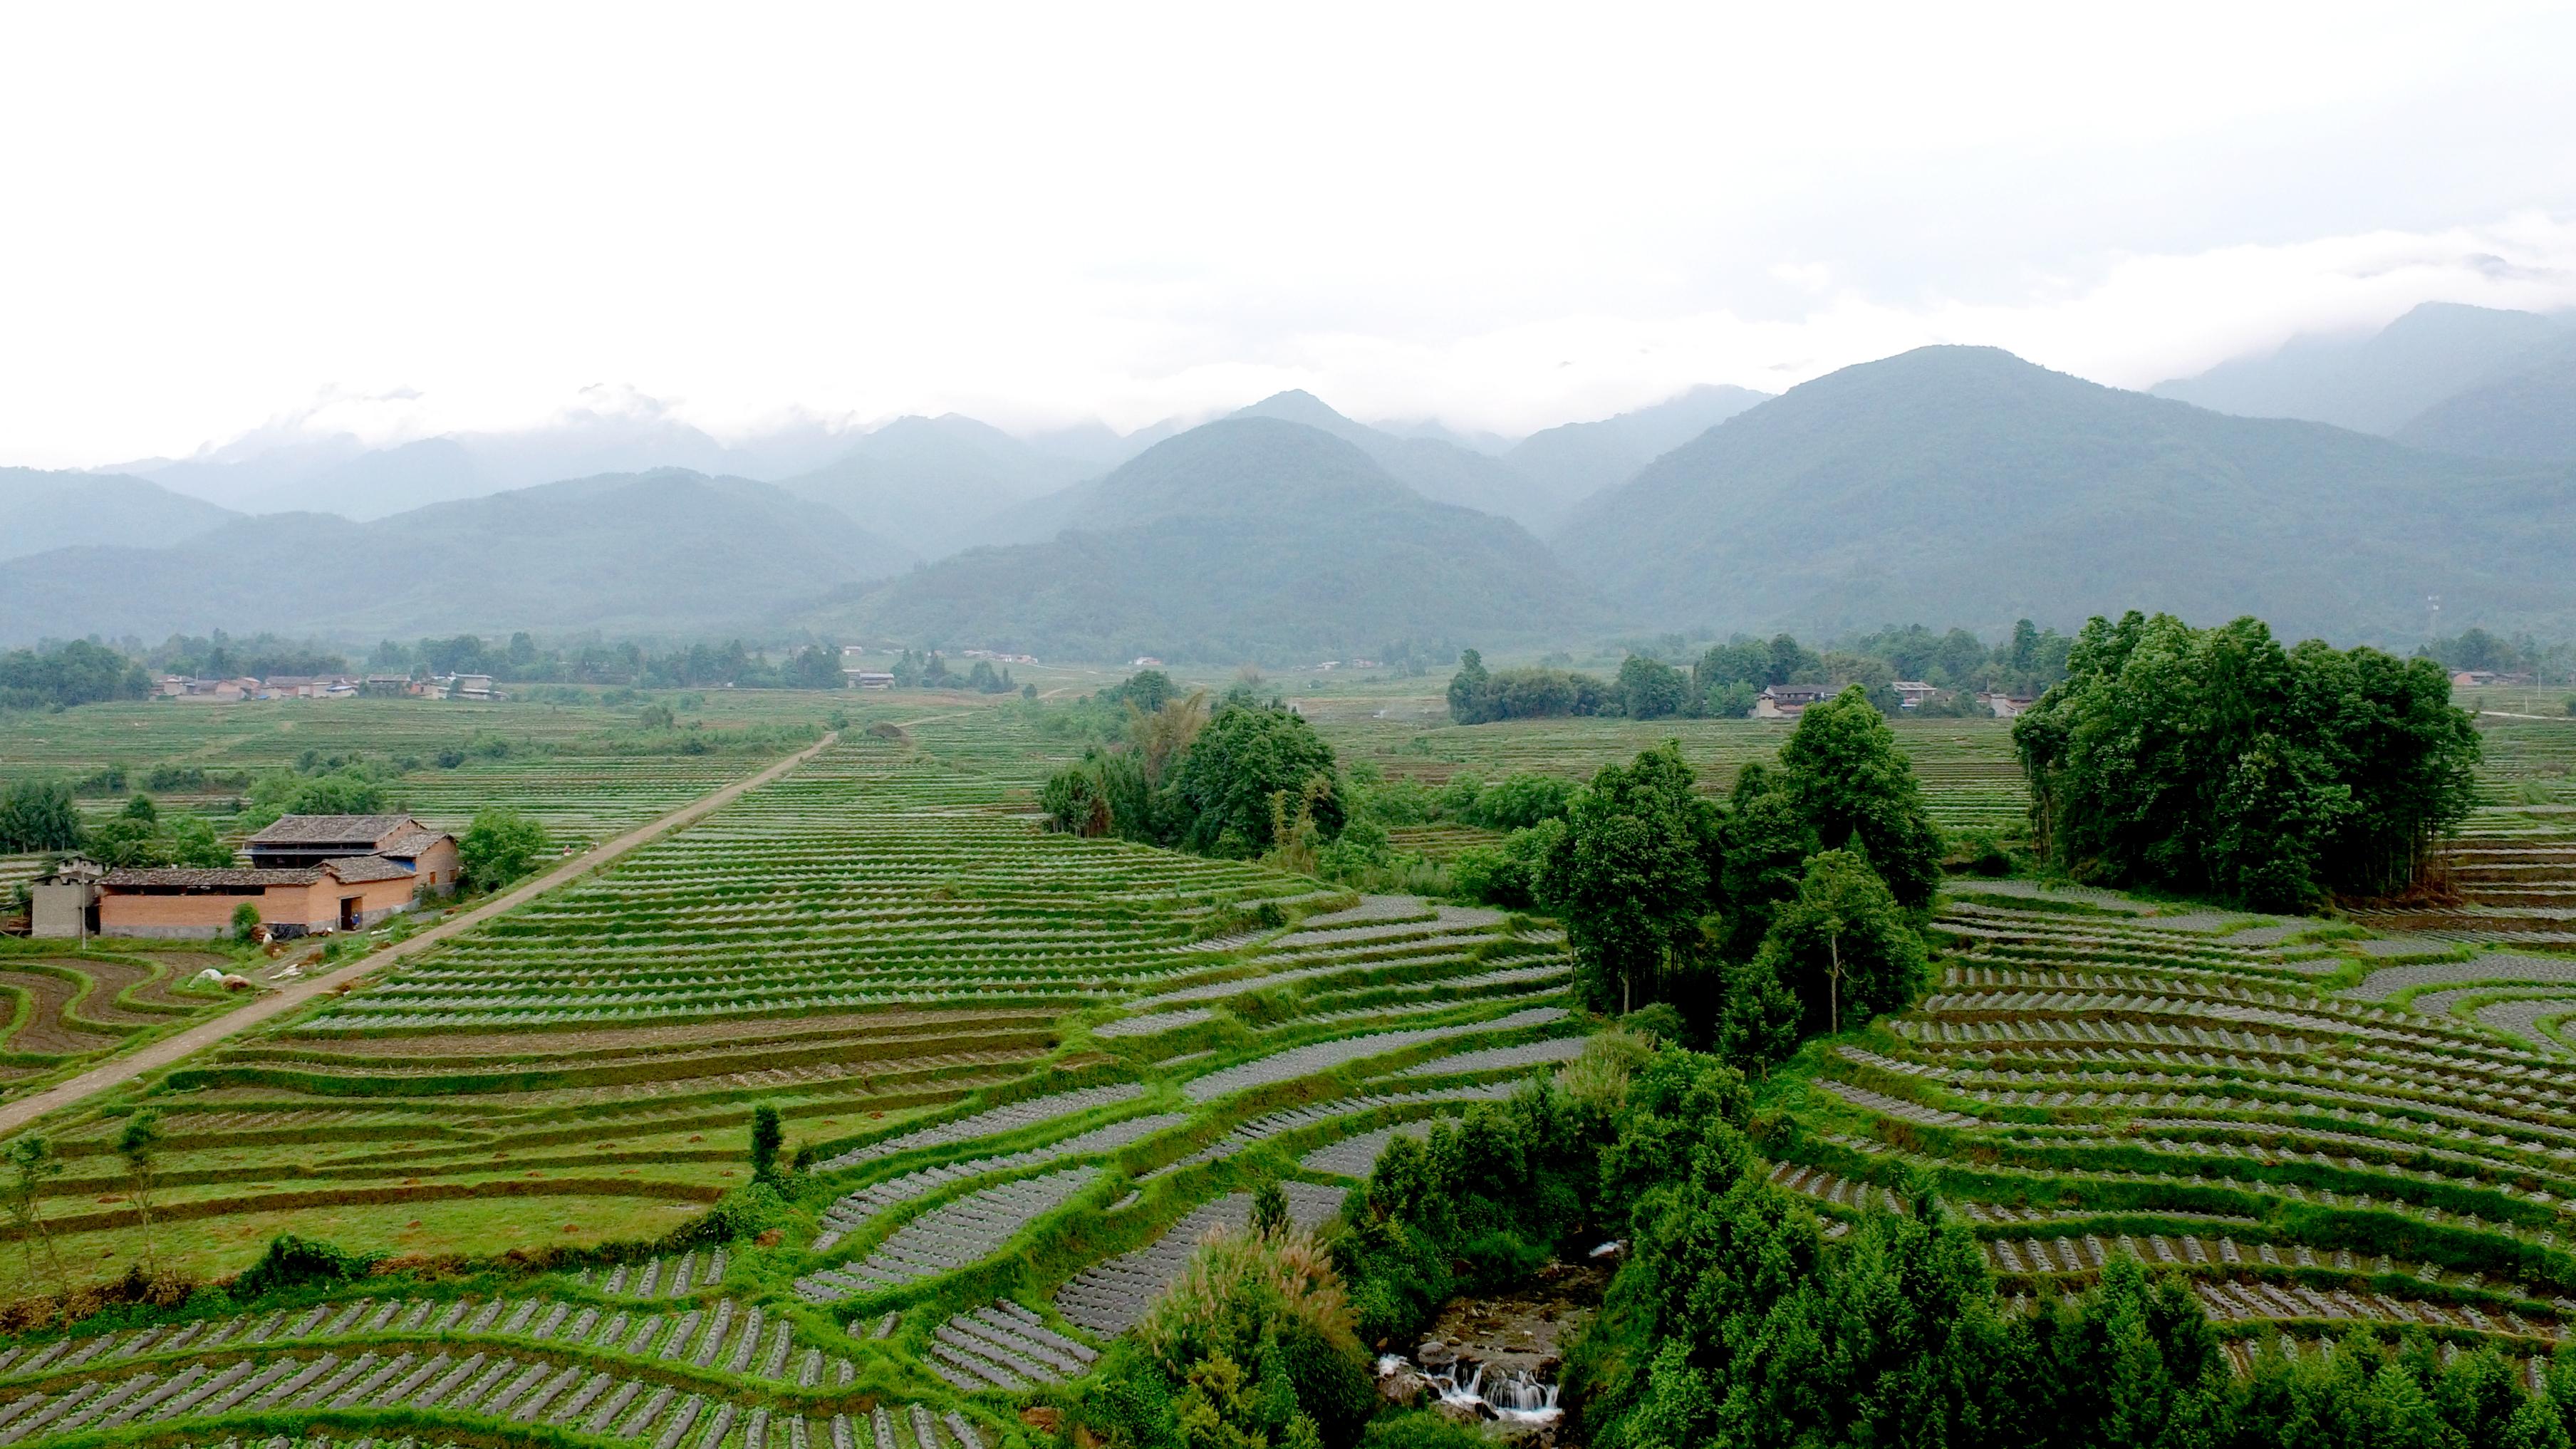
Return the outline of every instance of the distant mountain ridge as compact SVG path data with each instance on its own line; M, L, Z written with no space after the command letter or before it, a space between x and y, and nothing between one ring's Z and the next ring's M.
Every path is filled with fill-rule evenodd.
M2561 323L2535 313L2426 302L2366 337L2302 335L2269 354L2232 358L2192 378L2167 380L2151 389L2152 394L2239 416L2305 419L2384 436L2395 435L2416 416L2471 388L2515 372L2573 334Z
M1993 348L1933 347L1842 370L1793 389L1660 458L1629 483L1591 501L1559 537L1560 556L1647 624L1832 633L1921 620L1955 621L1993 634L2021 616L2066 626L2102 610L2167 609L2203 623L2253 612L2292 636L2412 638L2423 631L2425 595L2441 594L2447 618L2575 627L2563 560L2576 551L2576 469L2486 463L2436 455L2316 423L2235 418L2050 372Z
M120 544L141 547L166 547L203 535L240 516L231 510L170 491L148 480L120 475L0 467L0 561L70 546Z
M1554 505L1542 487L1500 459L1433 435L1398 436L1354 421L1303 390L1278 393L1228 415L1235 418L1266 417L1297 423L1349 442L1378 462L1389 474L1431 500L1503 516L1528 527L1549 515Z
M1543 521L1542 534L1552 532L1589 497L1624 483L1652 460L1772 397L1768 394L1735 386L1701 385L1655 405L1596 421L1565 424L1530 435L1503 456L1512 467L1540 484L1555 501L1555 509Z
M938 418L906 417L857 438L848 451L817 470L780 480L786 490L828 505L904 544L925 558L938 558L985 540L983 524L992 516L1102 471L1088 461L1044 451L977 420L950 413Z
M45 637L268 629L354 641L468 630L687 634L771 627L843 587L896 573L915 561L911 552L825 508L765 483L674 469L572 480L430 506L366 524L309 512L235 519L176 548L83 545L0 562L0 643Z
M978 548L920 569L816 619L818 625L925 643L1006 648L1060 658L1107 659L1141 655L1206 662L1353 656L1401 639L1443 640L1555 637L1604 625L1610 617L1589 588L1562 569L1533 536L1507 519L1427 499L1356 445L1311 426L1274 417L1236 415L1183 432L1103 477L1048 499L1063 527L1048 541Z

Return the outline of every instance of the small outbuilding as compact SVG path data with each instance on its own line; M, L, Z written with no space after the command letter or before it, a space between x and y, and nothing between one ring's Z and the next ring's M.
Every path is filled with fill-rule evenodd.
M41 938L78 938L98 933L97 907L100 883L108 868L81 855L64 858L52 871L30 884L30 936Z

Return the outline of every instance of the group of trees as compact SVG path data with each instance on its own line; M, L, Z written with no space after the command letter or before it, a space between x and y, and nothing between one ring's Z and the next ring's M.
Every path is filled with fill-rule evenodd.
M1113 701L1124 713L1121 738L1089 749L1081 761L1057 771L1041 789L1041 806L1051 829L1085 835L1105 835L1229 858L1250 858L1286 846L1310 852L1339 835L1347 819L1334 753L1307 721L1275 699L1265 703L1241 686L1212 707L1204 690L1180 696L1161 672L1149 670L1118 687Z
M79 848L93 859L112 867L222 867L234 864L234 852L218 838L212 822L202 815L160 811L149 795L136 794L118 815L88 830Z
M1067 1427L1079 1440L1124 1449L1345 1449L1470 1449L1486 1440L1431 1413L1370 1403L1363 1343L1410 1344L1450 1297L1519 1283L1550 1257L1571 1261L1607 1237L1627 1244L1599 1317L1568 1346L1559 1401L1571 1414L1562 1437L1625 1449L1845 1449L1897 1445L2032 1449L2566 1449L2576 1424L2576 1344L2545 1363L2536 1393L2492 1347L2454 1353L2414 1328L2385 1338L2363 1326L2319 1355L2260 1345L2248 1376L2232 1371L2217 1331L2178 1274L2118 1257L2092 1286L2043 1299L2034 1312L2004 1301L1976 1237L1927 1180L1902 1181L1908 1214L1869 1213L1837 1240L1805 1201L1772 1184L1746 1079L1714 1057L1612 1030L1558 1076L1389 1146L1339 1219L1310 1241L1270 1214L1203 1247L1183 1282L1077 1387Z
M1448 709L1454 723L1474 725L1508 719L1593 715L1603 713L1612 697L1610 686L1592 676L1547 667L1527 667L1488 672L1479 652L1470 648L1460 655L1460 666L1447 688Z
M1453 723L1476 724L1508 719L1611 714L1637 719L1676 717L1740 718L1750 714L1765 687L1805 684L1841 690L1857 685L1876 708L1892 714L1902 706L1893 685L1900 680L1922 681L1946 692L1917 709L1934 714L1986 712L1975 697L1981 690L2033 697L2063 675L2072 640L2022 620L2007 641L1991 648L1962 628L1938 636L1921 626L1884 629L1819 653L1784 632L1766 641L1745 636L1708 646L1685 670L1663 657L1689 657L1679 635L1629 654L1611 680L1545 666L1489 670L1476 650L1465 651L1447 694Z
M59 779L23 779L12 782L0 796L0 850L14 853L76 850L86 836L71 782Z
M14 782L0 796L0 850L15 852L85 852L102 863L114 867L223 866L233 863L233 852L219 841L211 821L198 814L161 811L149 795L135 794L121 812L93 828L83 822L71 783L58 779L27 779Z
M993 694L1010 693L1023 688L1012 681L1007 667L997 670L989 660L976 660L962 677L952 670L944 656L936 650L918 653L906 647L898 656L889 669L895 688L965 690ZM1027 692L1033 697L1035 687L1029 686Z
M2366 647L2342 652L2315 640L2284 650L2257 619L2197 630L2166 614L2148 618L2133 611L2115 623L2097 617L2085 627L2070 658L2070 677L2015 722L2014 738L2033 792L2034 845L2049 861L2083 879L2225 897L2261 909L2297 910L2327 895L2390 895L2421 879L2435 841L2471 809L2479 743L2471 718L2451 704L2448 677L2433 659L2400 660Z
M268 632L238 639L218 629L208 636L172 635L161 644L140 652L142 663L156 672L203 678L266 677L279 675L306 676L349 673L351 664L343 653L306 641L295 641Z
M1643 1449L1701 1449L1706 1446L1945 1444L1997 1449L2286 1449L2290 1446L2564 1446L2576 1417L2576 1351L2550 1364L2546 1393L2525 1395L2514 1368L2489 1348L2446 1359L2419 1329L2391 1342L2359 1330L2323 1358L2264 1349L2248 1378L2232 1373L2211 1322L2181 1280L2116 1259L2095 1287L2016 1313L2002 1303L1975 1236L1922 1181L1908 1184L1913 1215L1870 1214L1843 1240L1829 1243L1812 1211L1768 1182L1741 1084L1723 1066L1667 1048L1633 1076L1614 1138L1600 1150L1600 1198L1630 1246L1600 1321L1569 1356L1564 1396L1576 1401L1586 1441Z
M1920 987L1926 958L1918 927L1938 883L1942 847L1908 763L1881 715L1856 687L1806 710L1774 766L1747 765L1725 803L1702 796L1676 744L1644 752L1630 766L1605 766L1571 803L1564 825L1547 838L1532 883L1534 897L1565 921L1581 989L1596 1008L1624 1013L1668 1002L1687 1036L1757 1068L1784 1058L1802 1037L1901 1008Z
M634 641L540 645L524 630L501 642L472 634L379 643L359 666L339 651L266 634L236 639L219 630L207 636L175 636L147 650L132 640L124 651L87 640L0 653L0 708L66 707L104 700L145 698L154 672L206 678L346 675L363 671L419 677L480 673L514 684L577 684L641 688L707 687L837 689L844 685L838 644L826 639L771 652L736 640L655 650ZM959 686L1000 692L1017 687L981 661Z
M384 640L368 655L368 670L416 675L485 674L512 684L584 684L642 688L691 688L713 686L752 688L835 689L843 686L838 645L826 639L772 653L733 639L720 644L702 642L657 652L640 643L589 641L558 646L540 645L524 630L503 643L472 634L422 639L410 645Z
M141 698L149 692L151 682L141 664L110 648L82 639L59 645L0 653L0 709L64 708L106 700Z
M2455 636L2435 639L2417 651L2417 656L2437 660L2446 671L2475 671L2502 674L2531 674L2539 684L2576 682L2576 642L2545 644L2526 632L2509 639L2474 626Z

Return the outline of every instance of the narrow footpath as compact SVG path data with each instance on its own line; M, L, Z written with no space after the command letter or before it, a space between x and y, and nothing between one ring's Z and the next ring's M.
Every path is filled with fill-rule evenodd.
M231 1012L108 1061L46 1090L0 1106L0 1136L239 1034L256 1025L435 946L533 898L598 870L638 847L686 825L798 767L835 742L838 733L827 733L819 742L747 778L734 782L565 862L483 904L326 974L310 977L260 997Z

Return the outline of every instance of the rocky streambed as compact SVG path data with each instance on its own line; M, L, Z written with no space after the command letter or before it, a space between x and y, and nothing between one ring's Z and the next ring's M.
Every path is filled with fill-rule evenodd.
M1455 1299L1444 1306L1411 1354L1384 1353L1378 1363L1380 1393L1394 1403L1425 1406L1459 1421L1490 1426L1497 1440L1534 1449L1555 1449L1564 1414L1556 1399L1565 1346L1596 1312L1611 1272L1607 1264L1550 1264L1530 1281L1501 1293Z

